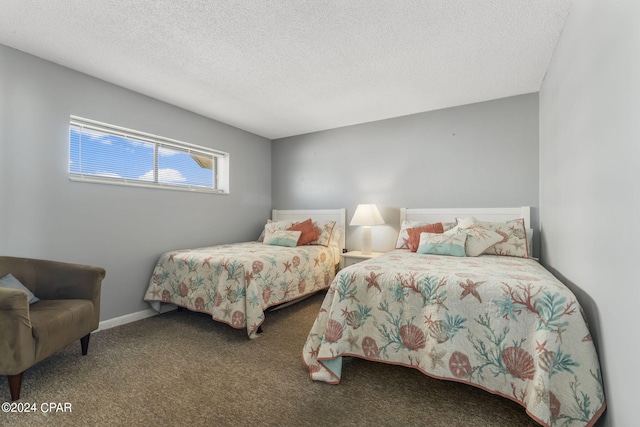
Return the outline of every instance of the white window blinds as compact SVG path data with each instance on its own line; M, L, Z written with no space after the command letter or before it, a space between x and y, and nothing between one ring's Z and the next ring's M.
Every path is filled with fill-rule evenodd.
M71 115L69 137L69 175L71 179L83 181L207 192L228 193L228 154L203 147L74 116Z

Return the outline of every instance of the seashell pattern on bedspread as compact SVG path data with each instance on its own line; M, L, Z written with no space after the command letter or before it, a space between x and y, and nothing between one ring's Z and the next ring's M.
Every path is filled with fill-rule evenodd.
M342 356L349 356L415 368L432 377L467 383L513 400L524 406L530 417L543 425L590 426L599 418L606 406L598 357L582 310L571 291L533 259L486 255L470 258L416 254L402 249L342 269L332 282L304 346L303 359L312 379L338 384L342 373Z
M159 312L161 303L171 303L190 310L210 314L214 320L226 323L237 329L246 328L249 338L256 339L258 327L264 322L264 309L328 288L335 275L333 248L316 245L289 247L267 245L257 242L238 243L166 252L160 257L154 269L144 299Z

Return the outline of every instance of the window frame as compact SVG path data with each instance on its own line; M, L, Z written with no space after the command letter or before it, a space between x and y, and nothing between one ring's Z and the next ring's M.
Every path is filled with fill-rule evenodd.
M69 129L68 177L72 181L96 183L182 191L221 194L229 194L229 153L152 134L77 116L70 114ZM84 128L130 140L146 143L153 145L153 181L147 181L128 178L114 177L82 172L77 173L71 171L72 157L71 149L72 145L71 136L72 130L76 129L80 131ZM212 167L212 187L207 186L160 182L158 177L160 152L162 148L190 154L196 163L203 165L194 157L199 155L207 160L211 157Z

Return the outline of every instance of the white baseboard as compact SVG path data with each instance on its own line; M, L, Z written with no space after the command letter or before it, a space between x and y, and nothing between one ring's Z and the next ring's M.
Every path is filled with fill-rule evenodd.
M133 322L157 315L163 313L177 309L177 306L170 304L163 304L161 307L160 313L151 308L141 311L110 319L100 322L98 328L95 332L112 328L118 326Z

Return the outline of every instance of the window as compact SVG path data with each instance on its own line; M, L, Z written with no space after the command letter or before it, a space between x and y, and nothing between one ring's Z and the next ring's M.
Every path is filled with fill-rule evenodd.
M69 155L69 175L71 180L127 185L205 192L229 193L228 170L229 154L211 149L78 117L71 115L69 137L70 144Z

